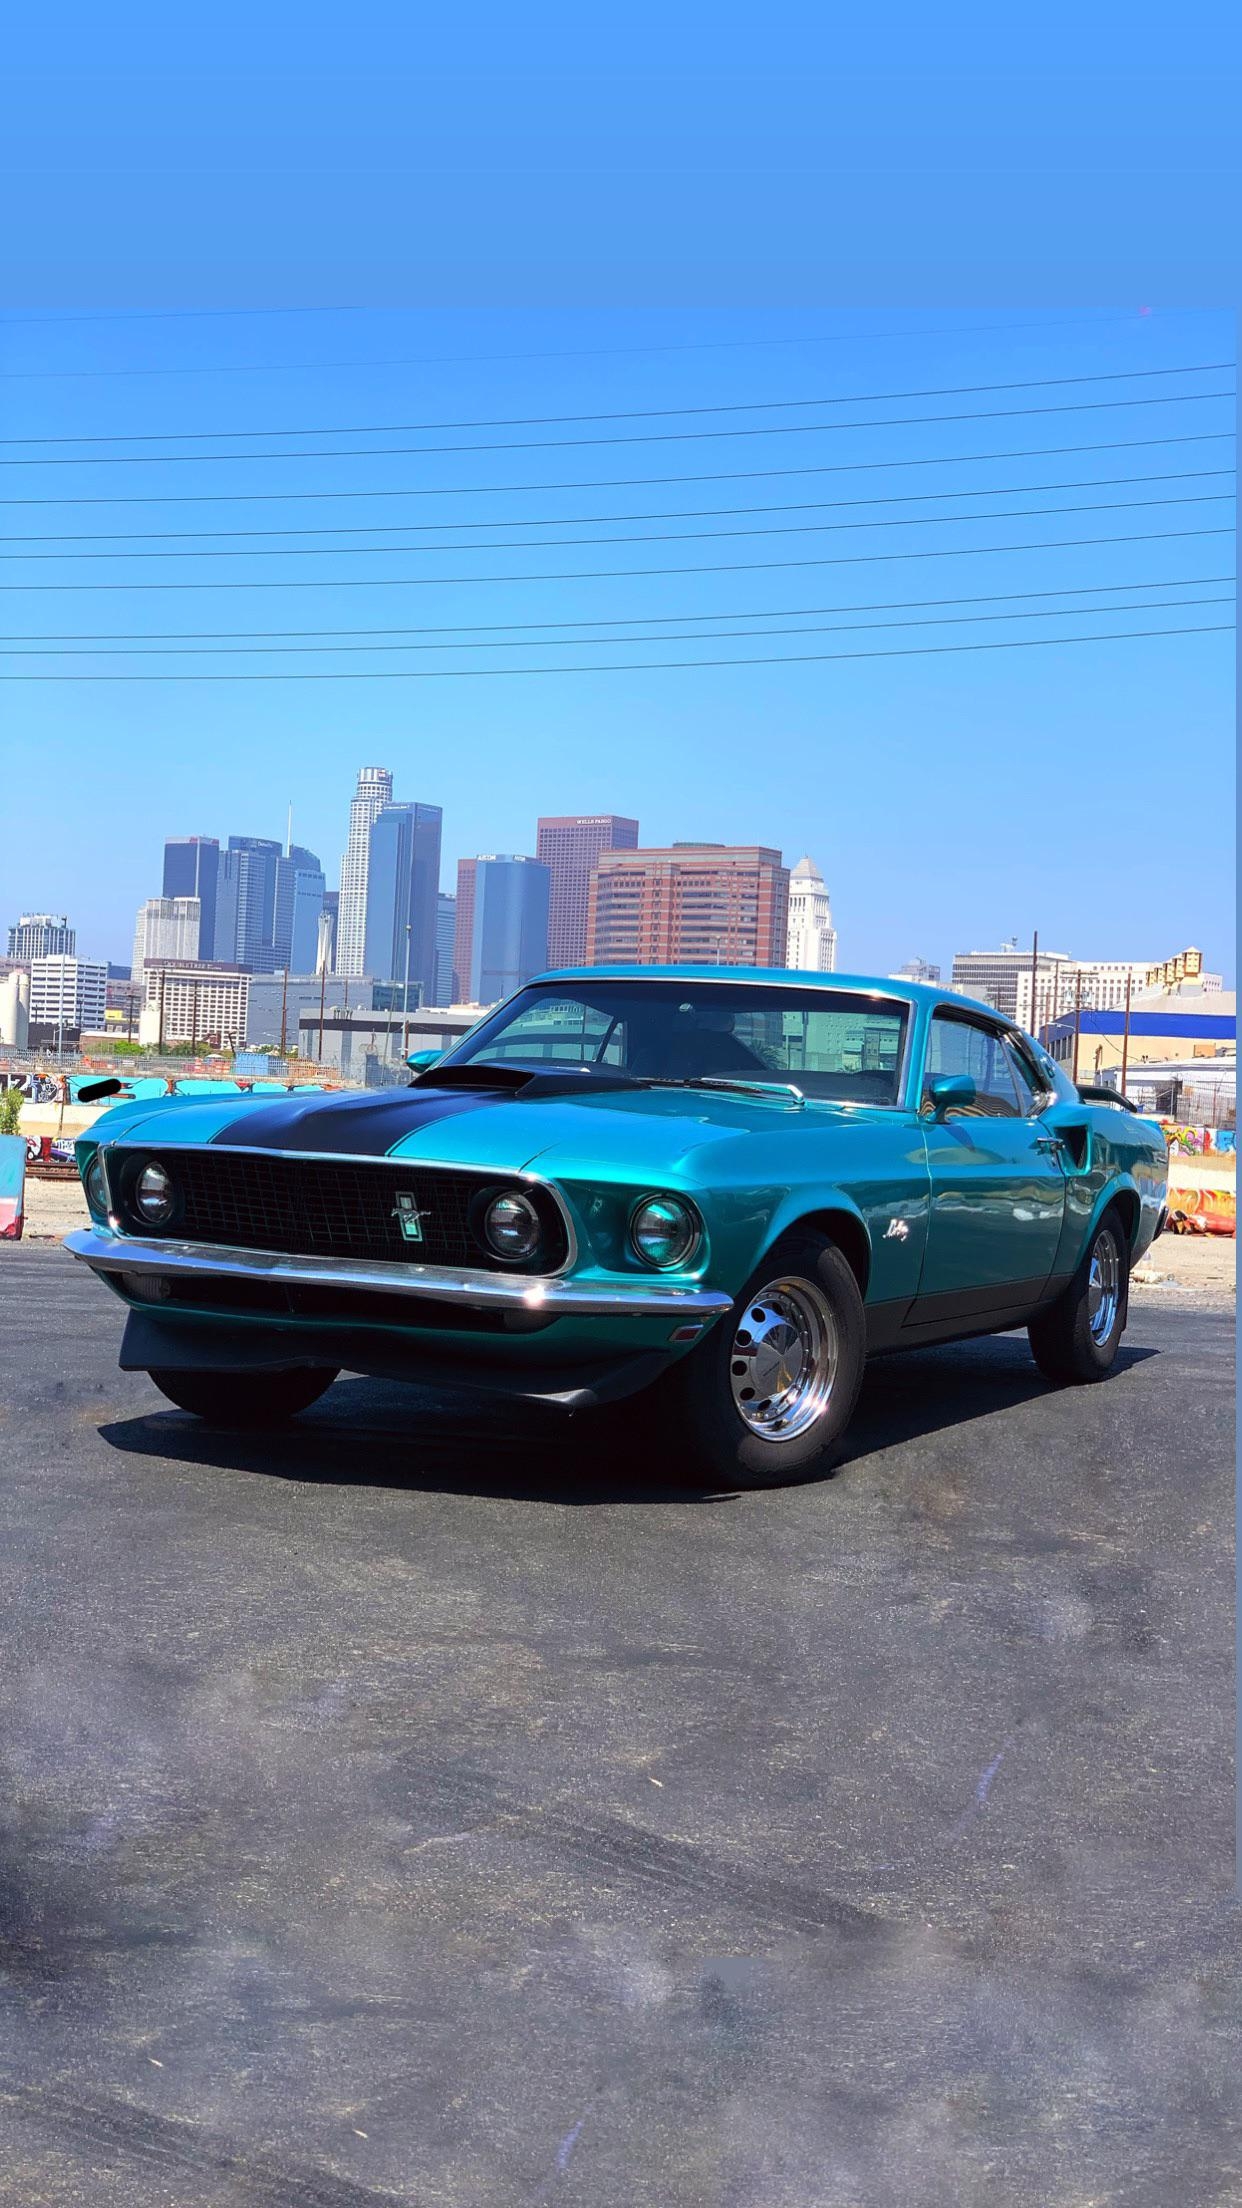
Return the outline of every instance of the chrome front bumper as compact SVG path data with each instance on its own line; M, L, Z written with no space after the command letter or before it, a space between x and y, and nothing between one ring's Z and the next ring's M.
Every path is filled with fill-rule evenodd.
M219 1276L286 1284L375 1291L473 1308L558 1316L714 1318L731 1307L732 1299L722 1291L654 1279L541 1278L382 1260L353 1262L229 1247L120 1236L92 1229L69 1234L64 1245L74 1257L103 1274L153 1273L169 1278Z

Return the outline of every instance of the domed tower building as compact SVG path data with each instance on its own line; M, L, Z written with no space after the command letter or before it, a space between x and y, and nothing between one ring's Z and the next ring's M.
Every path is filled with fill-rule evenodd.
M803 856L790 873L787 962L790 970L828 972L835 971L837 963L837 936L833 924L828 890L819 868L809 856Z

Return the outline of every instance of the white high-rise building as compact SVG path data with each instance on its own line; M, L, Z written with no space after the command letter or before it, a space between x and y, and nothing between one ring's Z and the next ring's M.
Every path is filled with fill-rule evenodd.
M808 855L804 856L791 871L789 884L787 962L789 970L829 972L836 970L837 938L833 925L828 891L822 873Z
M198 896L170 896L147 899L138 911L134 940L131 971L135 982L141 982L145 963L149 959L198 960L200 956L202 905Z
M59 954L33 958L30 970L29 1025L47 1030L100 1032L104 1029L108 970L106 962L93 962Z
M355 796L351 804L347 846L342 859L335 948L335 971L342 975L362 975L365 970L365 935L371 825L392 799L393 781L391 771L381 768L364 768L359 772Z

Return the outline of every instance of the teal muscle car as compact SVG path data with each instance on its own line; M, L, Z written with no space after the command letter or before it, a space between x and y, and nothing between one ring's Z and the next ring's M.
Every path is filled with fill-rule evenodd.
M441 1058L416 1053L410 1086L358 1093L137 1101L109 1110L76 1148L93 1225L67 1243L128 1305L121 1366L147 1371L170 1401L213 1422L250 1425L283 1419L312 1404L340 1371L502 1391L575 1410L637 1397L668 1454L718 1480L778 1483L826 1464L846 1433L869 1354L1026 1326L1039 1369L1056 1381L1096 1381L1111 1368L1126 1321L1129 1271L1164 1225L1168 1156L1160 1130L1100 1092L1085 1097L1037 1044L988 1007L934 988L860 977L695 967L550 972L520 989Z

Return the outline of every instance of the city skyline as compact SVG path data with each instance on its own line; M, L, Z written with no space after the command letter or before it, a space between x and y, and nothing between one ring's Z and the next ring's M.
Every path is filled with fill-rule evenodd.
M13 492L48 497L49 548L10 568L16 631L55 631L64 661L23 651L6 797L18 822L0 877L6 911L72 908L81 945L124 959L158 834L212 829L228 792L232 826L281 841L292 791L299 838L335 870L357 761L386 761L398 789L443 807L445 864L474 851L534 851L538 815L618 808L655 848L689 835L816 854L842 919L841 964L887 973L916 951L943 966L960 946L1030 935L1115 960L1143 943L1232 940L1232 839L1227 798L1234 687L1227 586L1232 409L1205 364L1232 357L1233 319L1210 312L1049 316L498 312L315 320L298 377L261 373L246 318L33 329L19 340L31 368L68 352L80 377L11 386L15 434L48 441L13 474ZM501 421L526 415L551 421L547 431L419 432L419 459L387 458L360 428L351 454L259 459L245 435L268 424ZM1183 804L1152 881L1159 790ZM1136 825L1115 863L1108 857L1110 792ZM578 415L646 412L612 431L555 427ZM111 461L58 438L99 434ZM145 552L163 530L178 538L176 559Z

